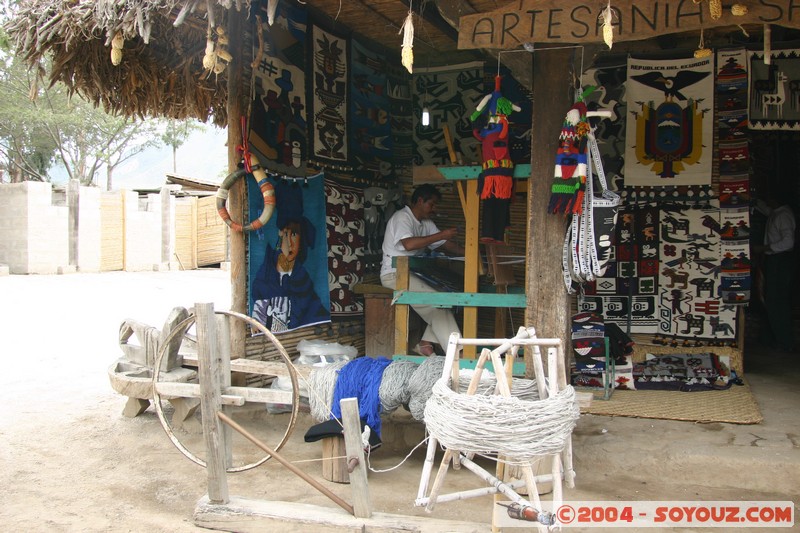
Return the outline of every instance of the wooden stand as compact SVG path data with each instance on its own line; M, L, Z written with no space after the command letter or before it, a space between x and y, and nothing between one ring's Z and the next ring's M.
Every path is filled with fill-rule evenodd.
M350 482L349 474L347 468L345 440L343 436L333 436L322 439L322 474L325 479L333 482L346 484Z

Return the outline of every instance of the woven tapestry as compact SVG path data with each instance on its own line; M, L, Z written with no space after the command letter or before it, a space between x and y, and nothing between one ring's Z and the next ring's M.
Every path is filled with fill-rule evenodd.
M751 164L748 129L727 130L735 135L722 136L730 116L739 116L747 110L748 92L748 52L744 49L717 51L717 69L715 81L718 123L720 134L718 145L719 171L720 238L721 244L720 297L725 304L746 304L750 302L751 286L750 257L749 239L750 235L750 172Z
M385 67L389 63L382 53L373 50L353 39L352 44L352 58L350 72L350 151L356 177L375 182L395 182L395 174L393 160L392 115L391 103L388 93L388 77Z
M393 152L393 162L395 169L408 167L412 166L414 145L413 134L413 102L411 84L411 77L407 70L401 64L387 64L383 66L387 72L388 94L391 112L390 112Z
M339 170L351 170L348 145L349 109L349 95L347 86L349 78L349 43L347 39L324 30L313 24L311 29L310 52L311 82L309 86L309 130L312 152L310 158L312 163L321 167Z
M751 51L749 57L749 106L748 111L750 128L761 130L800 130L800 83L796 80L800 80L800 49L775 50L770 53L771 61L769 65L765 64L763 51Z
M267 25L267 17L264 7L260 10L256 29L259 43L254 64L254 96L249 124L249 138L251 149L258 154L261 164L271 171L291 176L304 176L307 171L306 78L305 74L306 46L306 10L282 1L278 5L273 25Z
M486 93L483 71L483 62L473 62L466 64L433 68L415 68L413 78L414 105L413 116L414 138L416 142L414 160L415 165L438 165L451 164L448 149L443 130L444 126L448 127L456 154L461 154L466 164L481 162L480 143L473 137L472 126L469 117ZM423 106L430 110L430 126L422 126L420 120Z
M660 221L661 227L659 285L660 307L659 333L667 337L699 339L734 339L736 312L734 306L724 303L720 297L721 249L720 245L723 229L720 223L720 210L712 201L707 207L693 208L680 204L662 206Z
M629 58L626 86L627 112L625 163L625 186L664 186L669 185L710 184L713 156L713 102L714 94L713 57L702 59L687 59L663 61L642 60Z
M323 174L305 179L269 178L275 188L276 208L271 218L263 228L247 234L248 257L249 305L250 314L275 334L330 321L330 294L328 286L328 250L326 236L326 205ZM249 211L256 214L263 209L263 201L254 180L248 180Z
M586 71L581 79L583 87L591 86L597 88L586 97L585 101L589 110L601 109L611 111L612 117L599 119L591 119L595 132L606 178L610 189L620 191L623 186L626 117L627 113L627 104L625 100L625 83L627 72L625 65L600 68L593 68Z
M345 317L363 315L363 300L359 299L352 288L362 280L364 269L362 258L364 254L364 233L365 229L363 193L362 189L343 185L326 178L325 183L326 210L328 243L328 285L330 289L331 313L332 317Z
M585 294L578 296L578 310L582 312L592 312L603 315L606 323L615 323L624 331L634 333L656 333L659 323L657 300L658 293L659 209L655 204L628 205L620 211L617 226L616 244L612 247L613 253L605 274L584 286Z

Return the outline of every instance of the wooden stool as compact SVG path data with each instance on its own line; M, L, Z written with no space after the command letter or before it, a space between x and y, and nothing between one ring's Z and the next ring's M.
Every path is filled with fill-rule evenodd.
M327 437L322 439L322 474L325 479L338 483L350 483L349 475L347 465L345 442L343 435Z

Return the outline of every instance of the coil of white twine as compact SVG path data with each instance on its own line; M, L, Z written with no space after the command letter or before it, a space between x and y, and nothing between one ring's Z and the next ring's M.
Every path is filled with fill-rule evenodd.
M410 400L410 392L408 386L408 382L411 376L417 370L418 366L415 362L404 360L395 360L384 370L379 390L379 396L383 413L388 413L394 411L402 405L408 404Z
M332 405L335 385L338 378L339 370L349 362L348 360L341 360L319 367L315 367L311 372L309 376L309 403L310 413L313 419L318 422L329 420L331 416Z
M427 429L442 445L450 449L483 455L495 452L516 461L529 461L537 456L558 453L562 450L580 415L574 389L570 385L552 397L543 400L529 401L497 395L485 396L481 395L471 396L457 393L449 388L447 379L441 377L433 386L433 390L424 410L424 417Z

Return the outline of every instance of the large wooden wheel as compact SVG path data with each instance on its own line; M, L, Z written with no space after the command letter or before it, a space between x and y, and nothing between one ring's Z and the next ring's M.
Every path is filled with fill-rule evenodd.
M286 350L274 335L262 324L249 316L231 311L215 311L215 315L222 315L244 321L265 336L277 350L281 360L280 362L271 362L238 359L231 362L231 369L276 376L287 376L291 381L292 391L280 391L247 387L226 387L222 392L223 404L234 405L242 405L246 402L291 404L291 410L286 429L278 443L271 447L276 451L280 450L290 437L296 423L299 410L299 387L296 370ZM185 335L196 321L196 316L193 314L172 329L159 350L155 362L153 372L153 403L162 426L170 440L185 456L195 463L203 467L207 467L207 462L187 448L177 437L165 415L162 403L162 396L200 398L200 384L174 384L159 381L161 363L168 346L177 335ZM268 454L258 460L244 465L227 467L226 471L230 473L244 471L257 467L270 459L272 455Z

